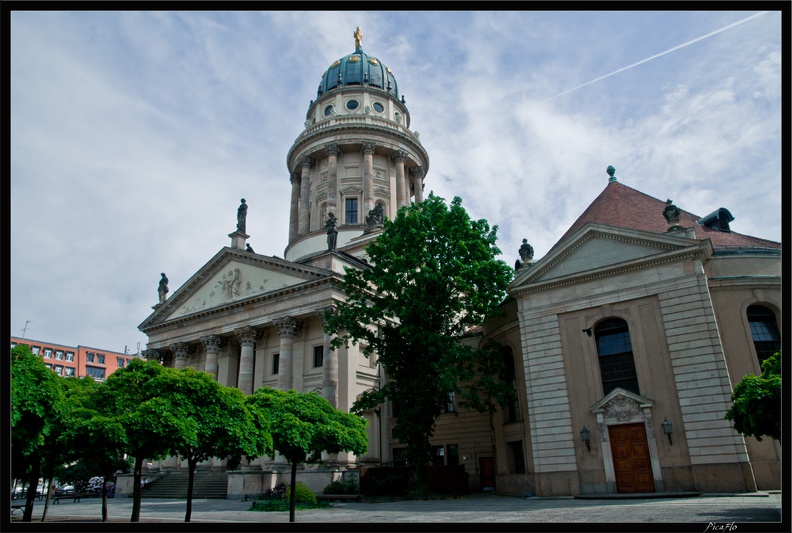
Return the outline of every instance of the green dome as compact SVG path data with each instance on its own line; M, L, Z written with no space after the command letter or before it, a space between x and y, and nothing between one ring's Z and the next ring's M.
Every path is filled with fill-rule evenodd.
M382 64L378 59L363 52L362 47L357 44L355 52L335 61L324 74L318 88L317 97L321 97L325 93L333 89L351 86L362 86L381 90L394 98L398 99L398 88L395 78L389 68Z

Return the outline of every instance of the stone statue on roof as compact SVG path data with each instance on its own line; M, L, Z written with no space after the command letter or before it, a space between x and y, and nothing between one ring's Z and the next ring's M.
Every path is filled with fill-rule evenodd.
M161 273L161 278L158 285L158 289L159 303L161 304L165 302L167 295L169 291L168 284L169 281L165 273Z
M237 216L237 230L245 234L246 228L246 218L248 207L244 198L242 198L241 203L238 209Z
M337 237L337 233L336 224L337 220L333 212L328 212L328 218L325 224L326 228L328 249L330 251L335 250L336 246Z

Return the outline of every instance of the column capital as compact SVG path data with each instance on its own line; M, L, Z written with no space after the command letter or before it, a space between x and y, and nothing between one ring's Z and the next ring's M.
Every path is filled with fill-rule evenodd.
M373 155L376 147L376 144L373 142L369 142L367 141L362 143L362 145L361 152L365 155Z
M295 173L290 173L290 175L289 179L291 184L293 185L300 184L301 180L301 176L299 174Z
M340 147L336 144L329 144L325 146L326 155L331 156L340 156L342 152L341 153Z
M200 338L201 343L203 344L207 352L218 352L222 346L222 340L219 336L212 334L206 335Z
M404 163L406 160L408 156L407 152L403 150L398 150L393 154L391 155L391 159L395 162L400 163Z
M313 166L314 162L315 162L313 158L306 156L302 156L299 160L300 165L304 168L307 167L309 168Z
M298 321L291 317L288 316L273 320L278 332L281 337L294 337L297 333L302 324Z
M410 168L409 172L412 177L414 178L418 178L423 179L425 174L424 173L423 167L419 165L420 166L415 166Z
M192 354L192 349L187 343L183 342L175 342L169 346L174 355L177 359L181 358L188 359Z
M152 360L159 361L161 356L160 350L156 349L144 349L141 353L145 359L150 361Z
M252 327L248 326L244 326L233 331L238 339L241 346L250 346L254 345L258 335L256 331Z
M316 316L320 318L323 326L327 326L326 314L333 316L340 314L336 306L331 305L321 309L316 312Z

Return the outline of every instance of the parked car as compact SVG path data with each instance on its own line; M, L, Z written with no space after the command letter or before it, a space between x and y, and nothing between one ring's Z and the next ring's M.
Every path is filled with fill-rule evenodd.
M55 493L56 495L67 494L73 494L75 491L74 486L70 484L66 484L66 485L59 487L55 488Z

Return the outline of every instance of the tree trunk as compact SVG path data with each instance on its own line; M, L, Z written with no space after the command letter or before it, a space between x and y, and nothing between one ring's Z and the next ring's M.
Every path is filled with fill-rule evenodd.
M195 471L197 464L197 460L190 457L188 460L188 477L187 500L186 507L185 522L190 522L192 506L193 491L194 483L194 477Z
M50 504L50 500L52 491L52 477L48 480L46 497L44 505L44 509L42 515L41 522L45 521L47 516Z
M133 504L130 522L139 522L141 503L141 488L142 466L145 457L135 457L133 484Z
M295 522L295 512L296 492L297 490L296 485L297 465L297 461L291 461L291 488L290 492L289 513L289 522Z
M29 478L27 493L26 504L23 516L23 522L31 522L34 503L37 489L40 470L40 464L34 461L34 464L31 465L31 472Z

